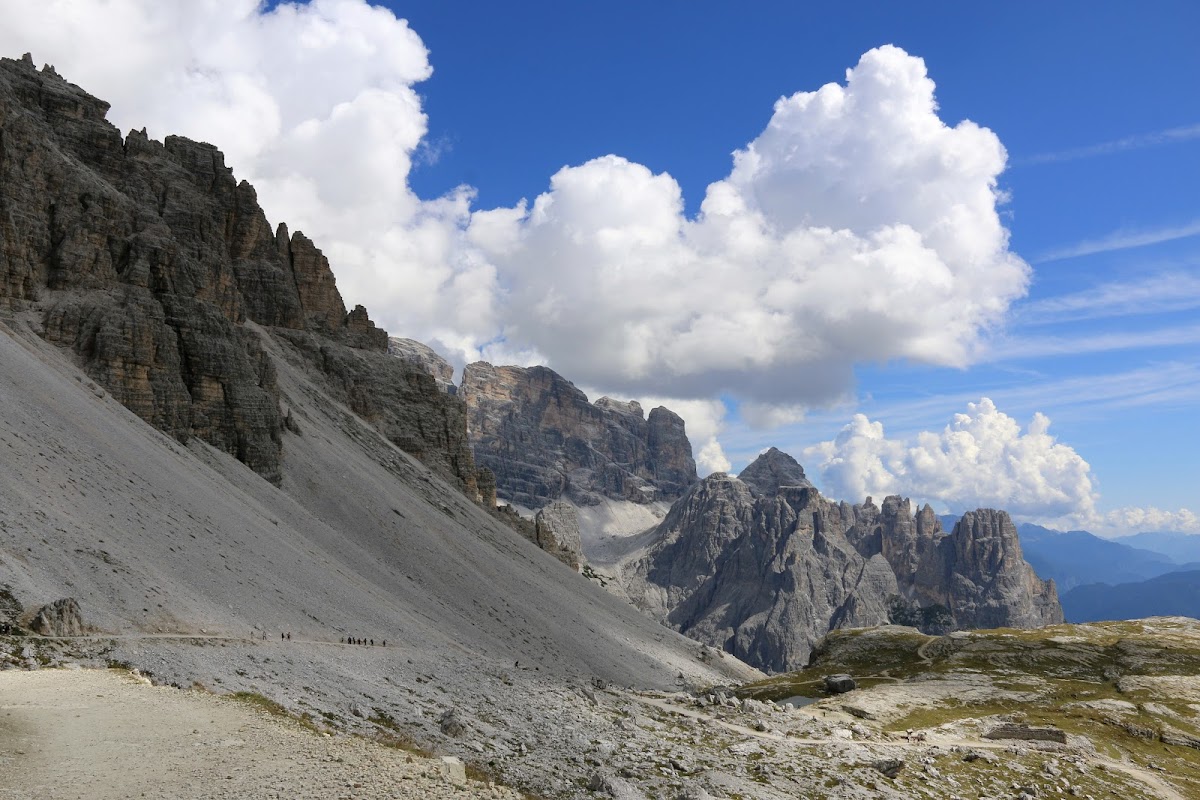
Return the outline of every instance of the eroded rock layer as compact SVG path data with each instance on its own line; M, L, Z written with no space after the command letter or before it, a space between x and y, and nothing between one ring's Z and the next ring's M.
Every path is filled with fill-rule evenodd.
M195 436L238 458L268 480L279 482L285 423L273 365L259 337L282 332L354 410L374 422L397 443L473 493L476 479L461 404L438 390L436 382L422 370L387 356L388 338L359 306L347 312L326 257L304 234L270 226L249 183L237 181L216 147L175 136L158 143L139 131L124 137L104 119L109 106L46 68L39 71L29 59L0 59L0 309L36 315L48 340L74 351L87 373L136 415L183 442Z
M984 509L966 514L948 535L929 506L914 514L909 500L889 496L879 508L869 497L863 505L831 502L800 480L779 451L765 454L746 470L753 483L719 473L707 477L672 507L645 556L627 566L624 581L634 602L679 631L732 653L763 670L782 671L805 666L816 643L832 629L900 623L939 633L956 629L1009 626L1034 627L1063 621L1054 583L1040 581L1022 556L1014 525L1005 512Z
M569 381L546 367L523 368L478 362L465 367L459 395L467 402L470 435L477 463L494 471L498 496L533 509L563 497L581 505L593 505L602 497L641 503L680 497L698 477L682 418L662 406L645 415L639 403L618 401L603 397L593 403Z

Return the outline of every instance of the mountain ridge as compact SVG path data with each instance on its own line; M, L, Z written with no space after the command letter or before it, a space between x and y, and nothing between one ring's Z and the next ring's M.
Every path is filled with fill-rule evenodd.
M704 478L673 506L648 543L625 560L618 573L625 590L637 605L672 627L771 672L803 667L817 642L831 629L905 622L944 632L956 628L1013 626L1030 627L1063 621L1053 581L1041 582L1023 558L1015 528L1004 512L983 509L963 515L950 535L945 533L929 505L915 512L906 498L888 497L879 508L869 498L860 506L826 500L813 486L794 485L796 476L776 468L795 461L770 451L759 457L764 463L747 467L758 488L721 472Z

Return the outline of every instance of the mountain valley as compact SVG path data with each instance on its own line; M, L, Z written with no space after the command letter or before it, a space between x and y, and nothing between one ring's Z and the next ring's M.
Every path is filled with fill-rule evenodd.
M1037 577L1008 513L994 508L966 512L946 531L932 509L898 496L852 504L823 497L793 458L772 447L737 476L717 472L700 479L682 418L670 409L587 395L551 369L471 363L456 386L451 365L427 346L380 330L362 306L346 309L327 258L303 233L268 223L251 184L237 181L214 146L173 136L160 143L135 130L124 137L105 120L108 105L29 58L0 62L0 706L0 761L0 798L46 796L67 788L92 796L275 797L282 791L242 773L225 781L158 784L140 772L106 769L93 786L56 786L45 770L55 695L110 694L135 705L170 686L204 698L179 713L177 734L226 697L267 709L309 737L289 752L383 763L398 787L405 768L374 747L465 761L464 774L421 760L412 779L443 795L558 798L888 798L981 796L1190 797L1200 790L1200 629L1187 619L1066 626L1054 581ZM336 767L346 797L385 796ZM835 696L819 687L833 674L850 673L858 688ZM203 758L215 761L230 738L205 732ZM330 788L296 784L287 797L326 797ZM990 737L1006 725L1048 736ZM256 731L258 747L295 736ZM64 774L89 775L82 762L63 765ZM231 715L228 731L259 728Z

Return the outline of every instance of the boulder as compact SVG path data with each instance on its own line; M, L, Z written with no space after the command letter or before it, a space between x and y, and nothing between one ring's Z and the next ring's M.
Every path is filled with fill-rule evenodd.
M850 675L844 674L837 674L824 677L824 684L826 691L832 694L842 694L856 689L856 683Z
M463 735L467 731L455 709L449 709L441 715L438 721L439 728L443 734L453 737L458 737Z
M30 624L30 629L36 633L46 636L59 637L76 636L84 634L86 629L83 621L80 607L74 598L64 598L43 606L37 611Z
M590 774L585 787L590 791L615 800L646 800L646 795L641 792L630 783L622 778L603 772L598 771Z
M534 541L540 548L553 555L576 571L580 570L584 562L578 516L574 507L564 502L554 502L539 510L534 519Z
M465 786L467 781L466 771L464 762L459 758L452 756L445 756L440 758L438 764L439 770L447 782L457 786Z

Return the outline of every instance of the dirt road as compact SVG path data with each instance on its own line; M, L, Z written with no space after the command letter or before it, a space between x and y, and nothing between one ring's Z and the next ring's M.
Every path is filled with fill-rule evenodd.
M497 797L517 799L516 792L473 782L459 788L441 773L441 761L414 757L405 752L355 738L323 736L239 702L202 693L150 686L125 674L112 671L72 670L9 671L0 674L0 799L49 798L103 800L144 796L200 800L243 798L333 799Z

